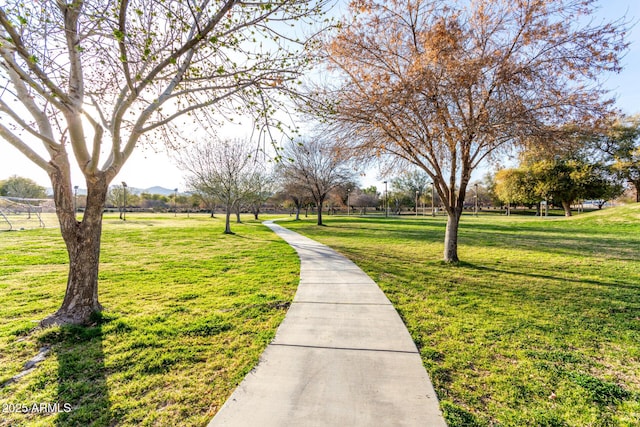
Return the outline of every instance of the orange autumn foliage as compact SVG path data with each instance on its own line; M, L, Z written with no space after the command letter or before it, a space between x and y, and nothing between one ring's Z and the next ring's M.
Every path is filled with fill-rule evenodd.
M321 89L330 104L329 123L342 142L343 149L362 156L385 154L391 159L408 162L421 168L432 178L449 217L444 259L457 262L457 228L472 171L485 159L517 144L538 145L562 140L564 129L576 124L583 128L595 125L610 114L612 102L597 83L603 73L620 71L620 57L628 47L625 37L627 23L622 21L598 23L590 19L596 0L472 0L455 2L418 0L400 1L359 0L352 2L350 15L335 37L324 44L329 70L340 77Z

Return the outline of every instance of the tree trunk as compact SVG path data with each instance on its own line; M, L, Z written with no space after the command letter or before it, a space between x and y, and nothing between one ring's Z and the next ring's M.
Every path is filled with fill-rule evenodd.
M231 230L230 223L230 219L232 212L232 208L228 203L226 207L225 224L225 229L224 234L234 234Z
M323 204L324 200L322 199L321 199L317 201L318 214L317 215L317 224L318 226L322 226L323 224L322 213L323 215Z
M571 201L562 201L562 204L565 214L566 217L570 217L572 216L571 207Z
M92 314L103 310L98 300L98 276L103 213L106 201L108 185L104 177L95 177L87 182L88 192L86 206L81 222L76 219L73 204L73 199L69 177L61 172L53 172L51 176L54 192L54 198L62 236L65 242L69 258L69 272L65 296L61 307L56 313L44 319L41 324L45 326L60 324L89 324Z
M444 261L448 263L455 263L459 262L457 250L459 223L462 211L463 210L455 208L448 211L448 216L445 235L444 248Z
M239 203L236 207L235 211L236 217L236 221L238 224L241 223L240 208Z
M300 205L296 205L296 221L299 221L300 219L301 206Z

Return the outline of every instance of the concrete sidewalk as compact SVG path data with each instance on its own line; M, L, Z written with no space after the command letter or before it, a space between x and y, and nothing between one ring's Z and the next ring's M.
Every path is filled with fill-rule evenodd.
M277 332L274 340L265 350L257 367L249 373L216 415L208 426L258 427L357 426L445 426L432 385L414 343L396 311L376 283L353 263L328 247L270 222L264 223L298 251L301 262L300 283L293 302Z

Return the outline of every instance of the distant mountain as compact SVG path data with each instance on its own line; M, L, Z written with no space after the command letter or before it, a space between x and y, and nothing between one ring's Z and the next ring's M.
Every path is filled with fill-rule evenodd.
M134 194L148 193L149 194L156 194L166 196L170 196L175 193L174 189L169 189L159 186L153 186L153 187L142 189L134 187L127 187L127 192ZM78 196L87 196L87 190L83 188L78 188L77 193ZM53 189L49 187L45 189L48 197L53 195ZM121 187L121 185L112 185L109 187ZM178 190L178 194L184 194L179 191Z
M169 196L174 194L176 190L172 189L168 189L160 186L155 186L146 189L138 190L139 193L157 194L165 196Z

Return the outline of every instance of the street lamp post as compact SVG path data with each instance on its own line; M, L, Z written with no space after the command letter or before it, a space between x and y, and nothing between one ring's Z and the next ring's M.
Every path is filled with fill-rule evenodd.
M476 218L478 215L478 184L476 183L474 184L475 194L475 204L474 211Z
M126 182L123 181L122 183L123 189L123 209L121 213L121 219L125 221L126 221L126 217L127 197L127 186Z
M387 181L384 181L385 187L384 206L385 213L385 217L388 217L388 196L387 185Z
M350 193L351 189L347 189L347 208L348 216L350 216Z
M74 187L74 214L78 213L77 212L77 194L79 186L77 185L75 186Z
M432 182L431 185L431 195L432 205L431 209L432 217L435 217L434 204L434 182Z
M178 188L175 188L174 191L174 217L178 216L177 215L177 196Z
M415 200L415 215L417 218L418 214L418 200L419 192L417 189L415 192L416 197Z

